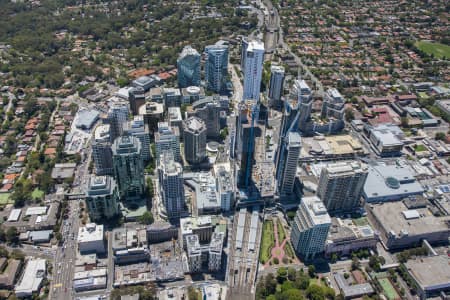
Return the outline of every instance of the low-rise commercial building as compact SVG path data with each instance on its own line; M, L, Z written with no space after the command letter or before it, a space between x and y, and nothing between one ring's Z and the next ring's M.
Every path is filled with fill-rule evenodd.
M21 268L22 264L20 260L13 259L9 259L2 257L4 258L0 258L0 289L13 289L15 280Z
M407 166L397 165L387 165L381 164L379 165L369 165L367 180L364 186L363 195L365 201L370 203L377 202L396 201L411 196L423 194L424 190L420 183L415 179L414 174L411 168Z
M332 218L332 221L325 246L325 255L329 257L333 254L344 256L351 254L351 253L360 249L375 249L378 241L378 237L377 235L369 224L359 226L351 219Z
M20 298L30 297L34 293L38 292L41 287L42 282L45 277L46 279L46 263L45 259L34 258L36 259L31 259L27 261L26 265L21 277L16 285L15 290L15 295Z
M185 184L191 188L195 194L193 195L194 197L190 200L196 202L197 215L216 214L220 212L221 208L221 204L219 201L217 192L216 181L212 174L208 172L201 172L197 173L184 173L183 176Z
M439 296L441 292L448 293L450 292L450 275L449 258L445 256L429 256L410 260L404 264L409 274L415 283L419 295L421 299L427 299L435 296Z
M148 262L150 259L150 253L148 248L147 237L147 232L145 228L130 229L125 227L121 228L113 229L112 236L112 249L114 253L114 260L116 264L125 264L141 262Z
M79 292L91 290L102 289L106 288L107 276L107 268L98 268L100 269L95 269L87 271L75 272L74 276L73 285L75 291Z
M379 237L386 247L390 249L406 248L420 245L425 238L431 244L443 242L448 240L450 236L450 216L435 217L427 207L423 208L410 209L402 202L387 202L380 204L367 204L365 208L368 214L368 217L371 223L379 233Z
M89 223L84 226L79 228L78 237L78 245L80 253L105 253L104 230L104 225L98 225L94 223Z
M389 124L380 124L382 125L373 126L367 125L364 129L369 139L377 151L380 156L400 156L403 148L405 135L401 129L397 125Z
M147 237L148 243L158 243L166 241L169 241L173 239L177 239L178 237L178 231L179 231L177 227L167 222L157 220L152 224L147 227Z

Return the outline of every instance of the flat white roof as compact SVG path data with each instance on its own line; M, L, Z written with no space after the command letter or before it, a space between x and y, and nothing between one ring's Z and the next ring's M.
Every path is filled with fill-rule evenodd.
M420 218L420 215L418 211L416 210L408 210L406 211L402 211L403 216L408 220L413 219Z
M36 207L29 207L26 211L25 215L27 216L34 215L42 215L46 214L48 207L46 206L40 206Z
M86 224L86 226L82 227L79 228L78 241L80 243L95 241L99 241L103 240L104 237L103 232L103 225L98 225L94 223L88 223L90 224Z
M15 288L16 294L18 296L30 295L34 292L38 290L42 281L45 276L46 266L46 261L43 259L29 259L23 273L23 277L19 281Z
M18 221L21 213L21 209L13 209L10 213L10 214L7 220L9 222L14 222Z

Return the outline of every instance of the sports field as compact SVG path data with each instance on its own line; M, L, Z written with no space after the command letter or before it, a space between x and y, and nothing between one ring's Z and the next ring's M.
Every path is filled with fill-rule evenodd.
M424 41L418 41L420 42L416 42L415 46L422 51L430 55L433 54L434 57L439 58L443 58L450 59L450 46L443 44Z
M388 278L382 278L378 280L387 298L390 300L400 299L400 298L394 287L392 285Z

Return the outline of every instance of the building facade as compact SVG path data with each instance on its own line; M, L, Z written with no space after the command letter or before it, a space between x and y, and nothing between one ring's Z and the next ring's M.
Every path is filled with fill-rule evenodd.
M121 136L114 141L113 148L113 156L114 172L118 185L121 199L125 201L139 199L144 194L145 180L144 175L144 167L142 157L142 147L140 142L136 137L130 136Z
M130 109L133 115L138 115L139 113L139 107L145 104L145 92L143 88L141 87L134 87L129 90L129 98L128 98L130 106Z
M272 65L271 68L271 72L269 86L268 96L271 101L272 105L276 107L280 106L281 96L282 98L283 92L283 88L285 75L285 71L284 67L276 65Z
M143 116L134 116L133 120L128 121L123 124L123 135L133 136L140 140L141 146L141 157L144 162L148 162L150 159L150 133L147 124L145 124Z
M244 53L244 67L242 71L244 76L243 93L243 100L250 99L254 100L259 101L260 96L261 82L263 69L264 55L265 52L264 47L264 43L257 41L250 41Z
M175 161L172 153L166 150L160 157L160 162L158 167L158 171L160 190L160 195L166 209L167 217L170 219L179 218L182 213L184 212L185 200L183 181L183 169L181 165Z
M200 119L205 123L207 131L207 138L214 139L219 138L221 126L220 121L220 113L222 110L220 103L215 98L211 97L207 97L207 98L194 102L192 106L193 111L188 111L188 117L194 116Z
M289 195L293 193L294 185L296 174L298 161L300 156L301 146L301 135L297 132L289 132L287 136L284 140L284 144L281 149L282 153L278 156L279 159L277 163L276 173L278 193L281 195Z
M88 181L88 185L86 193L86 202L90 218L93 221L97 221L105 218L109 219L119 214L119 195L118 188L116 184L114 179L110 176L99 176L91 175Z
M331 224L331 220L324 205L319 198L314 196L312 197L303 197L297 211L292 228L291 241L296 253L306 260L312 259L318 254L323 252L329 229Z
M201 67L200 62L200 54L194 49L190 46L185 46L177 60L178 73L178 82L179 88L185 88L191 86L199 86L201 78L200 77L200 71Z
M129 110L128 111L128 106L126 103L122 102L115 102L110 105L107 118L107 123L110 124L111 136L111 140L113 141L122 134L123 127L122 124L128 120Z
M97 127L94 132L94 136L92 142L92 158L94 162L95 170L96 175L112 175L113 173L112 148L111 150L112 143L110 130L112 125L106 124Z
M205 78L208 89L217 93L219 93L226 89L226 80L228 72L228 45L224 44L224 42L220 41L214 45L206 46L205 51L206 55L205 72Z
M173 155L176 162L181 162L180 147L180 136L178 127L172 127L166 122L158 122L158 130L155 134L155 140L156 160L159 164L161 154L165 151L170 151Z
M254 149L256 125L258 121L259 113L259 105L257 101L252 100L248 100L240 104L239 109L239 115L237 116L236 137L236 155L239 162L238 186L242 188L247 188L251 181L252 170L254 163Z
M206 132L207 130L204 122L200 119L196 117L190 117L184 121L183 125L184 145L184 149L185 159L191 164L198 164L205 160L206 156Z
M329 213L332 214L346 212L351 212L360 207L360 201L364 190L364 186L368 175L368 167L361 162L353 161L351 162L343 162L328 164L326 167L322 168L317 193L325 205Z

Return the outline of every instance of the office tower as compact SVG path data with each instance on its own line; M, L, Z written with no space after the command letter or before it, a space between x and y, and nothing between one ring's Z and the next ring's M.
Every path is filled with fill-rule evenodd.
M264 43L257 41L251 41L248 45L246 50L244 54L245 59L245 63L243 71L244 78L243 91L243 100L251 99L259 101L261 85L262 73L263 69L264 53Z
M221 206L221 210L225 212L230 210L234 203L234 194L232 176L230 172L226 170L223 166L219 166L215 173L217 190L220 201Z
M247 188L251 181L252 173L252 169L254 162L254 151L256 124L258 122L259 110L259 105L257 101L253 100L247 100L239 104L239 115L237 116L236 151L237 158L240 163L240 167L238 179L238 187Z
M190 46L185 46L177 60L178 74L178 82L179 88L184 88L190 86L200 86L200 67L201 69L200 61L200 54L194 49Z
M183 175L183 169L181 165L175 161L172 152L166 151L160 155L160 162L158 168L160 191L161 198L165 206L167 215L170 219L179 218L184 208L185 198L184 198Z
M122 128L123 130L122 124L128 120L128 118L129 112L127 104L123 102L115 102L110 105L110 107L108 113L108 118L107 120L111 127L111 140L113 141L123 133Z
M135 116L132 120L123 123L123 135L127 135L132 136L138 138L141 144L141 155L143 162L148 162L150 159L150 135L148 127L144 122L143 116Z
M285 71L284 67L276 65L272 65L271 67L271 71L268 96L271 100L273 102L274 106L279 106L283 92L283 87L285 75Z
M140 141L136 137L130 136L120 136L114 141L112 149L113 153L113 161L115 178L118 184L120 197L126 200L130 200L139 199L144 192L145 179L144 176L144 167L141 154L142 148Z
M241 43L241 60L240 62L241 70L244 70L245 66L245 61L246 53L249 42L246 37L243 37Z
M181 88L163 88L162 90L162 94L164 105L165 107L170 109L170 108L174 107L178 108L181 106L182 102L182 95L180 89Z
M161 103L153 102L149 102L142 105L139 109L139 115L143 116L144 121L147 125L149 129L149 131L153 133L153 132L157 130L157 126L158 122L163 121L164 111L164 105Z
M333 118L337 120L343 120L344 116L345 104L345 100L336 88L332 88L327 90L323 101L321 114L322 118Z
M301 138L299 132L289 132L284 140L283 139L282 153L280 153L276 171L277 184L278 184L277 188L280 195L287 195L292 194L294 186L295 178L297 169L297 165L300 154L301 148Z
M176 162L181 162L180 147L180 136L178 127L172 127L166 122L158 122L158 130L155 134L155 140L156 160L159 164L161 154L165 151L170 151L173 155Z
M179 132L182 132L183 128L183 120L180 107L169 107L168 110L168 114L167 118L169 123L169 126L173 127L177 127L179 130Z
M139 113L139 107L143 105L145 102L145 92L143 88L141 87L134 87L129 90L129 99L130 109L133 115L138 115Z
M351 162L342 162L329 164L322 169L320 176L318 187L317 194L325 205L329 213L332 214L339 212L350 212L359 207L360 205L360 201L365 183L368 173L368 167L360 162L353 161Z
M183 125L184 145L184 152L186 161L192 164L197 164L202 162L206 157L206 127L204 122L200 119L196 117L190 117L184 121Z
M114 179L110 176L101 176L91 175L88 181L88 184L86 192L86 202L89 214L91 221L96 221L100 220L104 218L109 218L113 217L119 213L119 205L118 207L119 195L118 188Z
M205 47L205 51L207 56L205 66L205 78L207 86L207 89L218 93L226 89L226 79L228 72L228 46L223 41L219 41L214 45L210 45Z
M220 113L222 109L219 102L213 97L207 97L207 98L194 102L192 106L193 111L188 111L188 117L194 116L202 120L205 124L207 129L206 134L208 139L215 139L219 138L220 134L221 125L220 124Z
M92 157L94 162L95 170L96 175L113 175L113 170L112 151L111 146L112 146L110 130L111 126L109 124L105 124L99 126L95 129L92 144Z
M303 197L294 218L294 222L292 226L291 239L292 244L297 254L304 260L309 260L314 258L316 254L323 252L328 233L331 223L331 219L325 207L318 197L315 196L311 197Z

